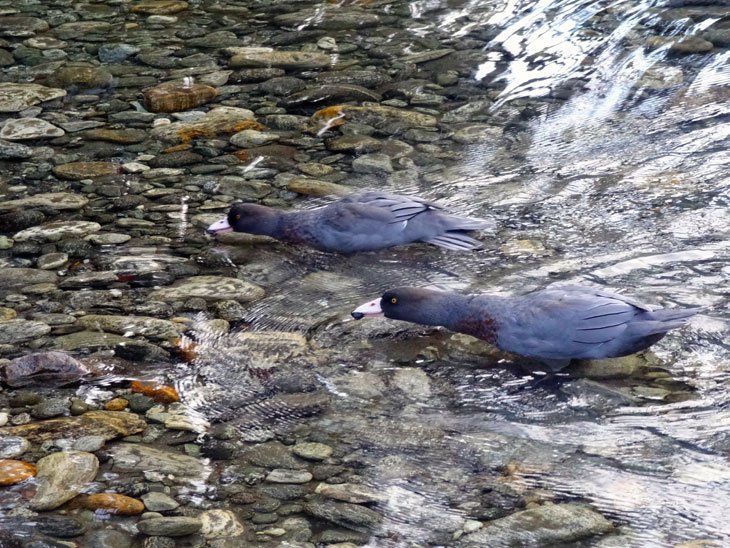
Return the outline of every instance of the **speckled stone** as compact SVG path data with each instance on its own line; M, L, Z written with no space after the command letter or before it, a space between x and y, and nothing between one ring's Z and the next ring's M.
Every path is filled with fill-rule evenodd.
M8 120L0 130L0 138L11 141L59 137L65 134L64 130L44 120L36 118L21 118Z
M0 83L0 112L19 112L39 103L66 96L66 91L62 89L53 88L35 84L25 83L21 84L11 83Z
M196 297L214 301L223 300L235 300L239 302L245 302L257 300L263 297L265 292L263 288L236 278L231 278L220 276L193 276L171 287L165 288L152 292L148 297L153 300L170 301L184 301Z

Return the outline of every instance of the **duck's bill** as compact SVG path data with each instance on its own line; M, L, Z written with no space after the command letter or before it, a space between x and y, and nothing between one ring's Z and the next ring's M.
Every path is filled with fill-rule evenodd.
M351 312L352 317L357 320L361 319L365 317L371 317L384 316L380 305L381 297L360 306Z
M234 231L226 218L224 218L210 225L207 229L207 233L213 235L226 233Z

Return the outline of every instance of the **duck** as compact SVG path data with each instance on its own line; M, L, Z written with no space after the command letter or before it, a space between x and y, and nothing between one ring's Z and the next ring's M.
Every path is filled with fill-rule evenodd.
M242 203L233 205L225 218L210 225L207 230L208 234L215 235L233 231L268 236L287 243L305 245L322 251L346 254L365 251L374 251L417 242L425 242L449 250L463 251L479 249L483 246L479 241L469 236L469 232L494 228L494 222L489 220L449 215L437 204L420 198L375 191L350 195L316 209L293 211L284 211L258 204Z
M380 297L356 308L351 314L356 320L377 316L431 326L441 326L453 331L474 336L495 346L501 350L536 360L548 366L552 372L561 371L574 359L599 359L625 356L645 350L663 338L669 331L683 326L689 318L700 312L701 308L655 308L620 294L582 286L563 285L549 287L519 296L479 294L466 294L415 287L402 287L388 290Z

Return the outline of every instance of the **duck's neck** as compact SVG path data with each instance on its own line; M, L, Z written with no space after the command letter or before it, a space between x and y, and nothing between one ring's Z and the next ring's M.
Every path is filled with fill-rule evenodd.
M497 318L497 314L500 307L501 298L497 296L480 295L476 297L468 297L466 301L461 304L461 308L450 317L455 318L451 325L445 326L454 331L470 335L496 345L497 340L497 332L499 325Z

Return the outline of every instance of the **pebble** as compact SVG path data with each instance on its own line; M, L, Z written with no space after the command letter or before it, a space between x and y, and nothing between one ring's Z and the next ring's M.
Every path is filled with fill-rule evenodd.
M0 321L0 344L16 344L39 338L47 334L51 331L51 327L42 322L19 319L12 319L14 320Z
M302 470L273 469L266 477L266 481L274 483L288 483L299 484L306 483L312 480L313 476L309 471Z
M314 442L306 442L302 443L299 443L292 446L292 452L298 456L310 460L321 461L329 458L333 452L333 448L325 444Z
M62 352L47 351L29 354L12 360L4 367L5 382L10 386L17 387L39 384L45 386L60 386L76 382L90 373L90 369L74 358Z
M147 90L144 94L144 103L146 108L152 112L175 112L192 109L210 102L218 95L218 91L213 87L205 84L193 83L188 85L183 82L166 82Z
M234 539L245 534L245 528L240 522L235 513L229 510L219 509L214 509L203 512L198 516L202 524L200 532L207 539L214 539L219 538Z
M78 416L64 417L6 428L4 434L23 437L34 443L40 443L50 440L55 440L63 438L75 440L87 436L99 436L107 440L131 435L142 431L146 426L145 420L134 414L122 412L98 411L89 411Z
M65 134L64 130L44 120L36 118L22 118L18 119L12 119L7 121L0 130L0 138L11 141L51 138L60 137Z
M21 456L30 449L30 442L23 437L3 435L0 439L0 459L13 459ZM6 420L7 418L7 413L4 413ZM6 424L1 424L0 426L4 426Z
M91 453L76 451L54 453L39 460L37 464L38 471L37 478L37 490L30 502L30 507L35 511L51 510L70 500L86 488L95 479L99 464L97 457Z
M7 113L19 112L39 103L63 97L66 95L66 90L54 88L36 84L26 83L22 84L10 83L0 83L0 112L9 112Z
M151 492L144 494L141 498L147 510L155 512L164 512L177 509L180 505L175 499L161 492L151 491Z
M165 288L152 292L148 297L153 300L169 301L184 301L196 297L212 301L225 300L234 300L240 302L247 302L260 299L264 296L264 289L256 285L240 279L221 276L193 276L177 283L171 287Z
M191 535L200 531L202 527L202 523L200 519L192 517L164 517L145 519L138 522L137 527L141 533L152 536L164 536L175 537Z
M93 511L102 510L111 514L122 515L138 515L144 512L145 506L142 501L128 496L116 493L99 493L97 494L83 495L75 499L74 503L83 508Z

